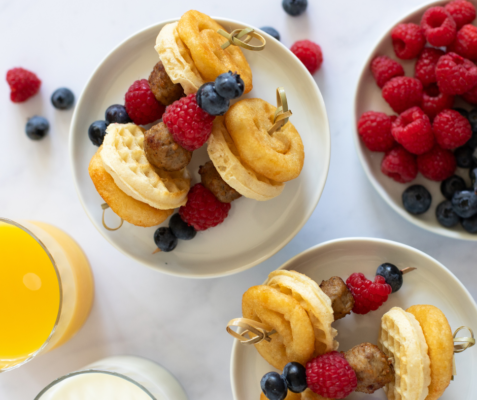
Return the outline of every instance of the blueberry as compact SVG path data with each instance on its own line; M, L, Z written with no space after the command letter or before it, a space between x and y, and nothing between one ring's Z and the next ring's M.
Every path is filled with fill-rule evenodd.
M474 130L471 137L466 144L472 148L474 149L477 148L477 129L475 132Z
M269 372L263 376L260 382L261 387L262 391L266 397L270 400L284 400L287 395L287 386L286 382L283 377L276 372Z
M376 275L379 275L385 278L387 284L391 286L393 292L397 292L401 287L403 283L403 275L401 271L394 264L388 263L384 263L377 268Z
M284 367L282 376L284 380L285 380L289 390L295 393L300 393L304 391L307 387L306 372L306 368L302 364L295 362L290 362Z
M456 149L455 149L454 153L456 160L457 165L462 168L469 168L472 166L473 162L473 149L469 146L465 145ZM477 152L476 155L477 157Z
M133 122L132 121L123 105L115 104L110 106L106 109L105 115L105 119L107 124L116 123L124 124L126 123Z
M189 226L186 222L185 223L177 212L170 218L169 226L172 232L178 239L185 240L189 240L193 239L196 235L196 231L193 226Z
M475 108L471 110L468 115L468 119L471 125L472 130L473 132L477 132L477 108Z
M156 245L161 251L165 252L169 252L175 249L178 243L178 239L172 232L170 228L164 227L160 227L155 231L154 236L154 241Z
M445 200L438 205L436 209L436 217L438 221L442 226L450 228L456 225L460 222L460 218L454 211L452 206L452 202L449 200Z
M452 205L453 209L457 215L463 218L469 218L477 214L477 195L472 191L467 190L463 190L455 193L452 199Z
M218 76L215 81L215 89L217 93L221 96L226 99L232 99L240 97L244 91L244 83L239 74L237 74L230 71L227 73L225 73Z
M51 101L54 107L61 110L66 110L72 107L75 101L75 97L73 93L70 89L66 88L59 88L53 93L51 97Z
M302 14L307 9L308 1L306 0L283 0L282 2L282 6L286 13L292 16L297 16Z
M215 82L208 82L201 86L198 91L196 95L196 100L199 107L209 114L215 116L219 115L223 115L229 109L230 103L228 99L226 99L218 94L215 88Z
M464 190L467 188L464 179L456 175L454 175L441 182L440 188L443 195L446 199L451 200L455 192Z
M267 26L263 26L265 27L261 27L260 29L268 34L277 40L280 41L280 35L278 31L275 28Z
M106 132L107 125L106 121L98 120L100 121L96 121L91 124L88 130L88 135L92 143L97 146L101 146L103 142Z
M469 112L465 109L457 107L454 107L453 110L458 112L463 116L468 119L469 115Z
M475 234L477 233L477 215L474 215L474 216L470 218L464 219L461 222L461 224L466 231L470 233Z
M403 205L406 210L410 213L416 215L424 213L428 210L431 204L432 200L432 196L426 188L421 185L414 185L409 187L403 192L402 197Z
M472 187L477 191L475 187L476 185L477 179L477 165L475 164L474 164L469 171L469 178L471 179Z
M32 140L39 140L43 138L48 132L49 128L49 122L43 117L38 116L34 116L28 120L26 126L25 131L28 137Z

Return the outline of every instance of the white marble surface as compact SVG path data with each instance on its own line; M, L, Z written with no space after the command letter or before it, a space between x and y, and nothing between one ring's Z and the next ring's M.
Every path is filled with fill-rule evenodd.
M477 299L475 243L454 240L434 235L410 224L393 212L372 188L360 166L352 139L352 100L359 71L366 57L382 33L396 20L426 0L360 0L310 1L308 14L292 19L282 11L279 0L242 0L238 2L212 0L192 1L138 0L133 2L122 0L104 2L95 0L77 2L54 0L0 0L1 74L17 65L36 71L43 81L41 94L21 105L10 103L5 78L0 79L0 116L2 123L0 169L0 214L5 217L44 220L68 231L84 248L92 264L96 281L96 300L91 316L82 330L69 343L15 371L0 375L0 400L31 400L41 388L57 377L105 356L120 354L133 354L148 357L162 364L180 379L191 399L230 399L229 361L232 339L225 332L226 321L240 315L241 294L251 285L261 283L268 273L296 254L313 245L331 239L354 236L381 237L409 244L436 258L453 271ZM322 45L325 62L315 77L327 104L332 136L332 155L329 179L318 207L302 231L280 252L265 263L241 274L221 279L195 281L166 276L136 264L111 247L94 228L86 216L76 196L68 160L68 130L72 112L55 111L49 103L49 96L56 87L67 86L78 95L90 74L107 52L134 32L158 21L178 16L194 6L204 12L244 21L257 26L272 25L280 31L284 43L289 46L297 39L309 38ZM46 115L52 126L49 137L40 142L31 142L24 134L25 119L35 114Z

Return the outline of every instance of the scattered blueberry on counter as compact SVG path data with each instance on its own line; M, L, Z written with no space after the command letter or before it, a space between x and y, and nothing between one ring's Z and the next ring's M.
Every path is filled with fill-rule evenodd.
M63 87L55 90L51 97L51 101L53 106L57 109L61 110L65 110L69 109L73 106L75 99L73 92L69 89Z
M88 135L92 143L97 146L101 146L104 140L104 138L106 134L107 123L105 121L99 120L100 121L96 121L91 124L88 130Z
M49 130L49 123L44 117L38 116L34 116L28 120L27 125L26 123L25 131L28 137L32 140L39 140L43 138L47 134Z
M282 2L282 6L286 13L292 16L298 16L305 12L307 8L308 2L307 0L283 0Z

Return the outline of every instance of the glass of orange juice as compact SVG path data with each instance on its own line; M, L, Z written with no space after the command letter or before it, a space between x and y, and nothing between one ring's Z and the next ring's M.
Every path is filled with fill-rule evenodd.
M93 277L88 260L78 244L68 235L58 228L46 223L34 221L16 221L0 218L0 372L7 371L18 367L40 354L44 353L64 344L81 328L88 316L92 306L94 291Z

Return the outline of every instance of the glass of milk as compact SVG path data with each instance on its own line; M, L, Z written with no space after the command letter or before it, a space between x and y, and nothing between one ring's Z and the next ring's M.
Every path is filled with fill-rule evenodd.
M66 375L57 379L46 387L36 396L34 400L189 400L180 384L172 374L159 365L149 360L133 356L117 356L100 360L85 367L80 370Z

